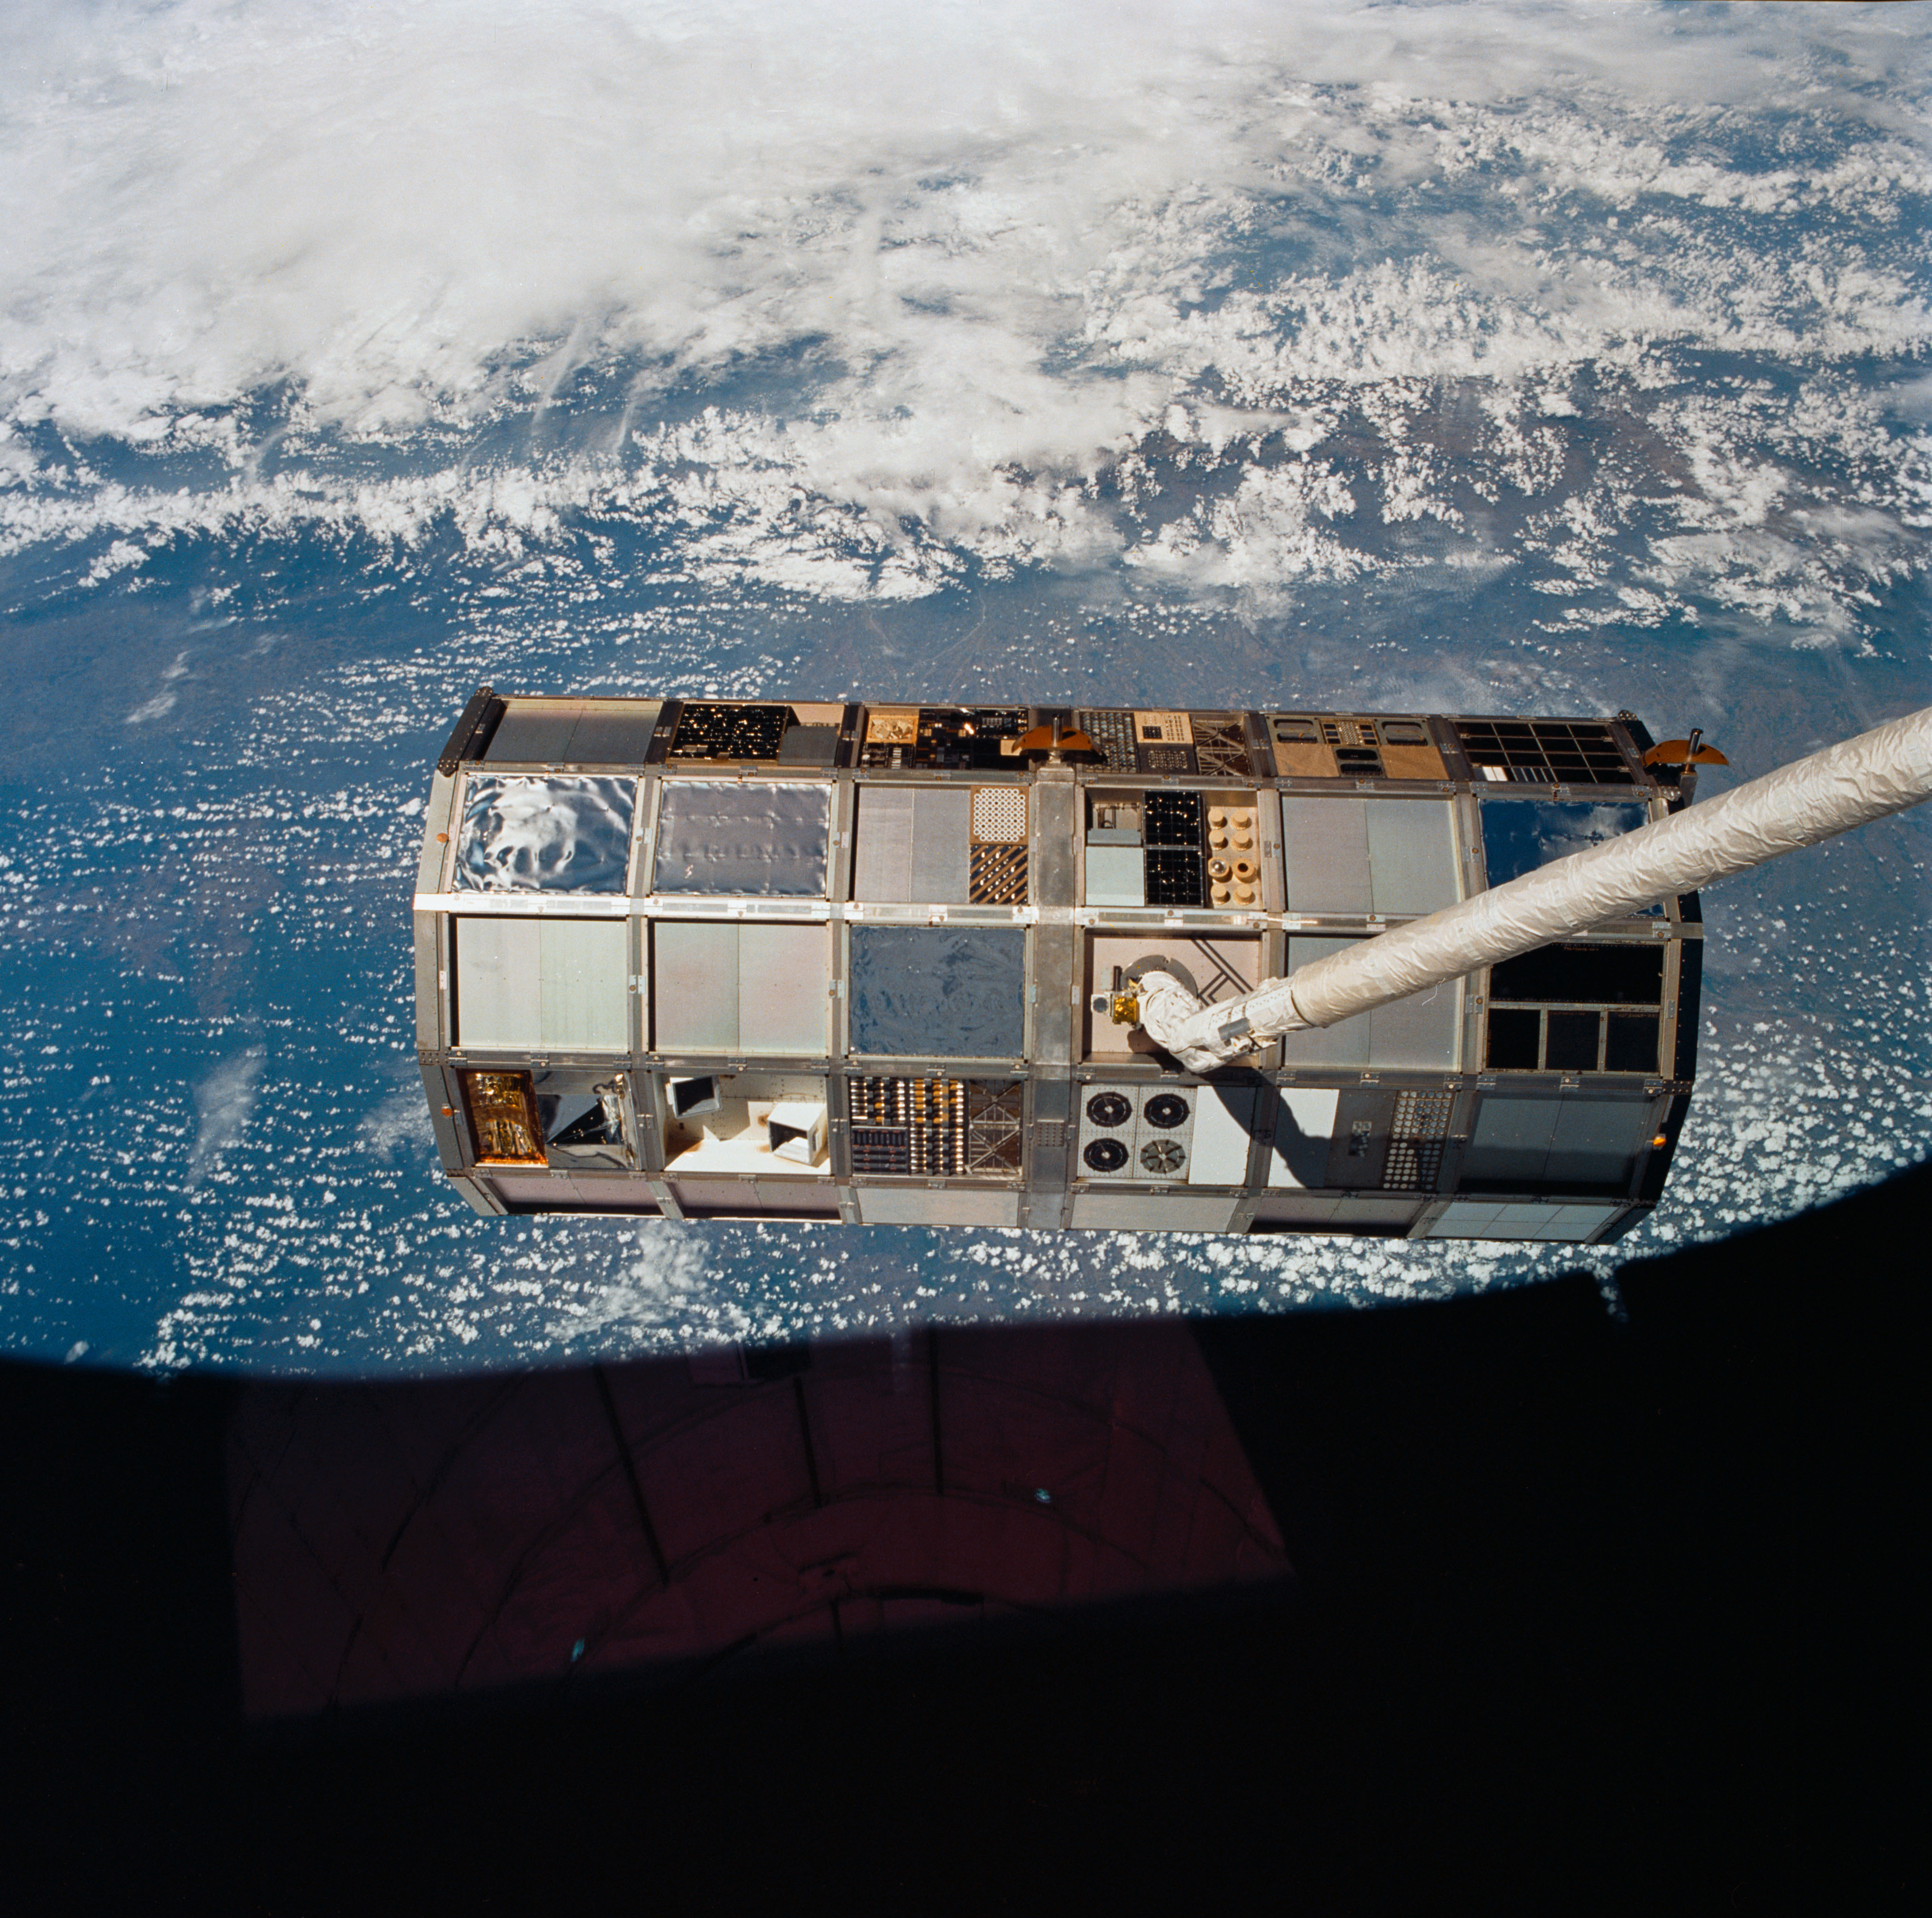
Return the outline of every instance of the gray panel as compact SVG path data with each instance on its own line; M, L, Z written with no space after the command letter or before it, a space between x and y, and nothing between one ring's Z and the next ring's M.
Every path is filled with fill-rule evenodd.
M732 1052L738 1047L740 995L739 926L728 924L657 921L653 926L652 992L655 1013L655 1048L660 1052Z
M457 1045L470 1049L529 1049L539 1043L541 1022L539 921L532 919L464 917L456 920Z
M979 1192L910 1187L859 1188L858 1196L863 1223L999 1227L1018 1225L1019 1196L1016 1191Z
M1075 843L1078 795L1071 782L1057 779L1043 773L1032 788L1030 812L1034 838L1030 859L1036 901L1042 908L1075 905Z
M768 1184L760 1187L749 1181L718 1179L682 1179L672 1181L671 1190L680 1206L688 1217L716 1212L728 1216L794 1217L805 1217L835 1220L839 1217L837 1193L828 1186L802 1180L784 1187Z
M1421 1202L1411 1199L1268 1194L1257 1203L1254 1224L1324 1228L1338 1232L1406 1226L1419 1214Z
M1554 1099L1515 1097L1490 1094L1483 1097L1461 1172L1464 1180L1536 1181L1543 1177L1562 1102Z
M457 779L439 772L434 777L426 812L415 890L423 894L442 891L443 868L450 850L447 840L452 826L452 816L458 794Z
M660 806L653 888L660 893L823 898L826 893L831 786L825 783L671 779L664 782Z
M829 1047L830 950L829 928L821 925L746 925L740 929L739 953L740 990L738 1050L746 1053L824 1055Z
M626 888L636 781L614 776L530 776L476 773L467 782L454 882L458 891L622 893Z
M1168 1230L1199 1232L1224 1232L1228 1228L1237 1201L1234 1196L1186 1193L1142 1194L1124 1192L1083 1191L1074 1195L1072 1222L1074 1228L1105 1230Z
M1422 915L1456 902L1457 873L1450 803L1372 800L1365 802L1372 911L1384 916Z
M575 727L565 757L570 761L643 766L662 705L658 701L587 703Z
M855 1052L910 1056L1018 1058L1024 1048L1024 935L1022 932L859 926L851 929L850 1049Z
M1291 1033L1281 1040L1283 1066L1363 1066L1370 1063L1370 1016L1364 1013L1331 1027ZM1289 977L1304 965L1348 949L1360 941L1290 936L1287 942L1286 966Z
M1447 984L1325 1028L1289 1034L1281 1040L1284 1066L1372 1066L1376 1067L1454 1070L1460 1062L1458 994L1454 984ZM1286 963L1288 974L1361 943L1358 940L1291 935L1287 942Z
M1086 904L1091 906L1140 908L1144 905L1144 860L1142 848L1094 845L1090 842L1086 849Z
M1608 1099L1573 1094L1562 1101L1552 1140L1545 1177L1552 1182L1588 1185L1627 1182L1634 1173L1636 1155L1652 1133L1653 1106L1648 1100Z
M1538 1240L1576 1242L1588 1238L1622 1209L1619 1205L1550 1203L1502 1203L1458 1199L1450 1204L1424 1235L1430 1238L1462 1238L1502 1240Z
M443 995L440 974L442 968L438 938L439 922L433 914L418 913L413 915L412 929L416 1042L419 1048L437 1049L446 1043L442 1010Z
M1365 915L1372 910L1366 818L1364 802L1357 799L1284 796L1282 802L1287 881L1287 909L1292 913Z
M839 727L835 725L798 725L789 728L781 745L778 763L786 765L831 767L836 761Z
M1312 1193L1304 1196L1266 1195L1257 1202L1253 1215L1254 1224L1283 1224L1312 1226L1330 1224L1341 1206L1350 1202L1340 1196L1323 1196Z
M560 1176L551 1173L492 1173L490 1181L502 1199L514 1203L532 1204L548 1208L575 1205L584 1209L622 1211L656 1211L658 1205L647 1180L637 1177Z
M918 903L967 903L970 898L971 794L969 788L920 790L915 794L910 898Z
M540 1043L547 1049L628 1050L628 926L622 920L549 920L540 923L542 1000Z
M857 901L904 904L914 897L910 890L914 793L908 788L866 787L859 790L856 835L856 843L852 896Z
M1034 994L1034 1030L1031 1056L1036 1065L1070 1064L1074 1037L1073 973L1076 946L1074 928L1066 925L1043 925L1035 929L1032 963Z
M578 720L578 702L526 702L512 700L492 736L484 756L486 760L535 764L565 762L569 759L568 744Z
M1369 1064L1379 1067L1455 1070L1460 1063L1457 986L1452 982L1377 1009L1368 1016L1370 1030Z

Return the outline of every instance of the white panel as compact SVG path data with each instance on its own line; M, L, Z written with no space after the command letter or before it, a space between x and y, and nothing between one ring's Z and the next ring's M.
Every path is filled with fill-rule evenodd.
M856 853L852 897L859 901L903 903L910 900L914 821L914 791L903 788L867 787L858 794Z
M1198 1185L1244 1185L1256 1096L1255 1088L1193 1088L1196 1103L1189 1182Z
M539 921L533 919L465 917L456 920L458 1044L472 1049L526 1049L540 1043L541 1021Z
M1455 902L1459 896L1459 869L1454 842L1450 805L1412 800L1375 800L1364 802L1373 911L1384 916L1420 915Z
M1018 1223L1018 1193L1015 1191L975 1192L956 1190L935 1190L913 1187L859 1188L857 1196L864 1223L944 1225L947 1226L1014 1226Z
M542 997L539 1043L545 1048L620 1051L628 1050L628 926L624 920L550 920L540 923Z
M1270 1155L1268 1184L1271 1188L1305 1187L1321 1181L1297 1175L1312 1172L1318 1163L1324 1177L1327 1151L1334 1132L1340 1091L1329 1088L1287 1088L1280 1090L1274 1149Z
M653 926L656 1048L661 1052L732 1052L739 1049L739 926L724 923L659 920Z
M739 1050L746 1053L822 1056L829 1050L830 930L826 925L747 925L740 930Z

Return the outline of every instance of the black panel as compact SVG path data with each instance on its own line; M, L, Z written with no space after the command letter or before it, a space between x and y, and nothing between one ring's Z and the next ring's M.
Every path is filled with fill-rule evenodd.
M1204 904L1204 863L1199 852L1150 848L1144 854L1144 896L1148 906L1198 908Z
M1660 1022L1656 1016L1646 1013L1612 1013L1608 1015L1609 1025L1605 1062L1606 1071L1654 1075L1658 1070Z
M1676 998L1677 1010L1672 1077L1687 1082L1694 1076L1700 1013L1702 941L1687 940L1679 944L1679 968Z
M1146 794L1143 803L1143 832L1144 843L1151 847L1186 848L1198 850L1202 843L1204 811L1202 796L1198 792L1154 792Z
M788 728L794 722L790 707L782 704L736 704L693 701L683 705L668 757L674 760L775 761L780 758Z
M1607 724L1595 721L1544 719L1456 721L1456 731L1463 752L1474 767L1496 769L1508 783L1633 785L1635 781Z
M465 760L479 757L487 748L491 736L504 711L505 701L494 698L492 689L487 686L479 688L464 709L439 755L438 771L446 775L454 773Z
M1560 1002L1661 1005L1664 953L1660 946L1565 944L1547 947L1495 965L1491 972L1490 997L1494 1001L1547 1004Z
M1545 1064L1547 1070L1574 1072L1597 1070L1602 1014L1596 1012L1552 1011L1547 1015Z
M1208 902L1204 855L1204 807L1198 792L1151 792L1142 801L1144 897L1148 906L1202 907Z
M1508 1070L1534 1070L1538 1064L1540 1016L1532 1010L1492 1010L1489 1014L1485 1064L1490 1068Z

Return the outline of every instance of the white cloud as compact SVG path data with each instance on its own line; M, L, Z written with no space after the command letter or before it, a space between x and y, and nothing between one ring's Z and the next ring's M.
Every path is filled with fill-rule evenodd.
M195 1136L189 1155L186 1188L194 1190L223 1153L240 1142L256 1107L266 1049L256 1044L222 1061L192 1088L197 1121Z
M692 6L434 0L358 7L185 3L15 11L0 47L0 547L108 535L88 581L108 583L175 533L340 528L408 542L437 524L510 553L590 510L651 520L675 536L694 575L847 599L934 591L962 566L1136 564L1195 587L1246 589L1261 572L1343 575L1371 562L1322 527L1330 470L1320 440L1358 409L1392 441L1355 503L1378 523L1456 522L1445 464L1498 492L1556 485L1579 371L1668 385L1677 350L1905 361L1932 340L1908 212L1924 173L1912 92L1927 29L1888 11L1283 5L938 4L910 15L880 0ZM1168 437L1204 469L1278 453L1192 516L1136 524L1100 482ZM1430 416L1430 393L1458 382L1486 389L1478 439ZM1738 128L1768 112L1820 150L1754 161ZM580 427L562 404L585 373L624 389ZM104 438L140 456L96 479L73 449ZM1714 456L1692 473L1730 508L1748 484ZM358 440L405 447L403 471L351 460Z

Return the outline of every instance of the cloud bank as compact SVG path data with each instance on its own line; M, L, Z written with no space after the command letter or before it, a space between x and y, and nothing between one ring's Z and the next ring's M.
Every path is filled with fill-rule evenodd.
M1651 558L1660 590L1736 571L1736 527L1766 528L1749 567L1794 581L1778 603L1827 613L1889 566L1927 501L1924 437L1849 402L1852 370L1916 365L1932 338L1924 270L1925 23L1910 10L1143 5L608 5L201 4L16 14L0 45L0 540L167 540L184 530L350 524L403 539L429 521L542 537L574 512L628 516L680 539L700 575L847 598L933 591L966 565L1124 566L1138 578L1211 590L1348 576L1370 562L1339 519L1459 534L1480 560L1465 474L1498 497L1550 496L1528 550L1571 552L1587 581L1633 497L1576 485L1574 420L1612 418L1618 457L1695 509ZM1736 444L1757 421L1718 405L1694 420L1660 412L1719 355L1796 387L1766 398L1792 443L1788 467L1748 475ZM1807 596L1817 545L1853 555ZM1366 467L1337 461L1337 443L1373 449Z

